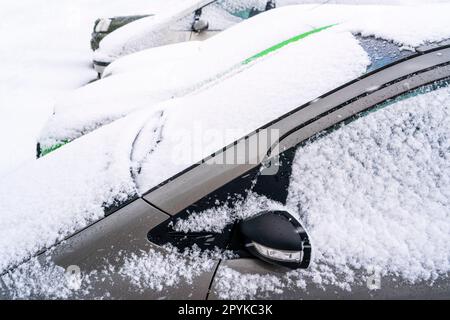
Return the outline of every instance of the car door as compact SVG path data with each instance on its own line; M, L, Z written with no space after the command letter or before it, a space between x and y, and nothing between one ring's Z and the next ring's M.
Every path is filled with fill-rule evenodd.
M305 299L430 298L449 299L448 270L444 270L431 281L418 278L412 281L410 275L402 277L399 269L391 273L378 267L376 261L368 268L351 266L344 272L331 263L332 259L324 257L330 248L314 248L315 228L321 245L328 236L333 240L345 237L333 237L331 233L356 231L360 226L339 230L339 217L335 216L335 225L326 218L319 219L310 216L314 214L328 214L343 205L343 215L354 210L355 218L347 224L357 223L361 210L374 214L384 214L387 221L395 224L396 220L387 214L399 214L379 209L384 205L369 203L370 199L382 200L401 196L389 197L390 189L397 182L401 193L410 194L398 202L398 207L406 211L401 219L407 219L408 215L419 208L405 204L412 199L421 195L422 199L416 203L427 201L426 211L437 206L436 213L442 217L443 231L439 236L427 236L437 243L447 243L440 248L448 251L448 203L433 196L446 194L447 187L445 182L449 175L448 158L448 134L450 127L448 116L450 109L450 79L446 77L437 80L427 79L422 72L392 83L356 99L333 108L334 112L328 113L306 124L299 123L297 127L280 139L281 161L281 170L275 175L264 175L257 178L252 190L255 194L245 206L250 208L267 198L274 200L273 209L288 208L297 212L297 216L307 220L306 229L310 227L313 249L319 250L319 263L310 271L293 271L264 263L258 260L246 257L221 261L209 295L209 299L244 299L248 298ZM384 229L368 223L364 232L378 231L381 235L370 238L379 240L385 247L380 244L376 255L386 255L386 259L394 260L392 270L401 262L412 268L410 258L401 260L391 257L400 254L400 250L389 251L389 246L380 239ZM351 247L358 238L349 236L345 247ZM436 251L431 243L426 243L429 248L419 252L424 255L428 250ZM427 192L420 194L420 183L427 184ZM415 172L424 180L411 183ZM326 232L313 223L329 224ZM418 237L424 234L411 227ZM395 199L384 206L394 206ZM428 263L439 258L430 256ZM409 237L398 237L407 243ZM412 141L422 144L411 146ZM437 68L432 73L441 74ZM413 218L407 223L415 224ZM417 219L426 219L418 214ZM397 165L394 171L390 166ZM343 176L354 176L347 179ZM367 259L367 255L359 254ZM374 223L381 220L373 219Z

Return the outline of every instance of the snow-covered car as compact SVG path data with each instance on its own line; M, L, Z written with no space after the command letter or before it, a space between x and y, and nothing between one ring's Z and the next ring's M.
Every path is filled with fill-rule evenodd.
M344 83L308 102L271 113L263 107L265 101L242 108L238 118L230 100L210 114L204 112L224 97L185 98L158 111L152 109L140 110L80 138L4 179L0 185L0 238L1 298L145 298L149 299L306 298L449 298L450 210L449 196L450 172L450 46L440 46L408 57ZM347 63L340 73L322 69L320 75L337 84L362 71L357 69L369 63L354 38L354 46L347 45L347 58L337 52L329 55L329 59ZM247 134L242 136L235 130L228 133L224 141L217 140L216 118L221 118L222 129L231 128L229 120L235 119ZM211 123L201 142L202 152L195 152L197 139L178 140Z
M148 48L186 41L201 40L208 38L243 20L265 11L275 8L275 0L247 0L243 1L229 0L184 0L160 14L98 19L95 23L92 35L91 46L94 51L94 67L100 77L103 72L104 68L119 57Z
M119 16L108 18L101 18L97 19L94 23L93 31L92 31L90 44L93 51L97 50L99 48L99 44L102 39L112 32L125 25L132 22L145 17L151 16L151 14L144 15ZM95 66L96 69L100 66Z
M250 19L256 21L281 13L287 22L291 12L298 20L310 18L320 24L297 27L283 43L278 42L254 54L246 63L193 92L152 104L140 96L144 104L119 116L0 180L0 293L2 298L181 298L185 299L272 298L449 298L450 212L449 208L450 46L441 43L450 36L444 6L411 8L370 7L374 21L363 15L365 7L321 6L319 11L308 6L273 10ZM330 24L330 13L360 15L366 24L340 25ZM414 24L426 9L433 13L428 29ZM123 81L116 88L126 91L132 83ZM413 47L417 52L400 49L399 45ZM394 23L401 13L409 18ZM130 93L121 102L129 105ZM120 78L121 72L106 79ZM361 37L351 28L360 28Z
M310 39L321 39L323 35L336 34L336 40L345 32L355 35L372 62L367 72L420 50L428 45L450 38L450 27L444 12L449 9L449 4L412 7L391 6L303 5L281 7L261 14L242 22L207 40L186 42L145 50L119 59L106 68L104 78L65 95L56 103L53 114L43 129L38 139L37 152L39 157L99 127L138 109L150 107L167 100L192 95L231 78L242 73L252 74L254 65L264 65L270 63L293 66L290 71L280 66L280 77L264 75L267 86L284 86L282 96L303 95L294 81L288 81L301 71L297 67L302 65L294 55L286 57L283 53L288 47L303 47L302 42L311 43ZM242 84L256 96L261 95L249 84ZM333 50L334 43L329 47L322 47L322 55L328 50ZM433 21L422 21L424 17L433 16ZM389 29L382 22L385 18L390 22Z

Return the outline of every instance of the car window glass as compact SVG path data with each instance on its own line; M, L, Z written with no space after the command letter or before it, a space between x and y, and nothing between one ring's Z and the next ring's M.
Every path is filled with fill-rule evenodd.
M200 19L201 19L207 22L209 26L208 29L210 31L217 31L224 30L241 21L246 18L238 14L227 5L227 1L218 1L205 6L202 10Z
M415 48L401 45L397 43L380 38L377 38L373 36L363 36L360 34L355 34L355 36L361 46L365 51L370 59L370 63L366 71L369 72L385 67L385 66L411 56L428 49L446 45L449 40L445 39L441 41L428 43L423 46Z
M237 0L220 0L216 2L217 6L221 8L231 14L242 19L246 19L258 13L265 11L267 3L267 0L251 0L247 1Z
M385 272L398 272L402 277L416 280L426 279L432 274L436 276L448 268L450 216L450 90L448 86L441 88L439 84L419 89L384 103L369 112L363 113L352 122L340 125L318 135L297 150L294 158L286 206L290 212L302 220L315 244L315 265L319 268L333 266L343 278L351 276L351 269L367 269L374 264Z

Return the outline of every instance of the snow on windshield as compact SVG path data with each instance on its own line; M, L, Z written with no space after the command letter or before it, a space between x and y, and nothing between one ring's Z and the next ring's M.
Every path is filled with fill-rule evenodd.
M309 270L292 271L278 278L268 275L242 274L228 267L219 269L217 290L221 298L244 298L262 296L268 292L279 293L291 286L307 289L311 286L322 286L334 291L332 285L350 291L353 284L361 283L374 267L384 275L393 275L411 283L426 281L430 284L440 276L446 276L450 270L450 114L450 88L444 88L402 100L355 121L298 149L294 162L286 209L302 220L312 240L314 257ZM251 195L248 200L247 207L255 206L260 200ZM195 215L196 229L201 229L202 213ZM210 212L205 212L209 215L206 226L211 225Z
M160 114L142 113L131 115L82 138L71 144L63 147L57 153L46 156L2 178L0 186L0 272L45 248L104 216L104 208L124 201L136 194L136 187L130 172L132 166L130 158L133 142L145 123L148 128L153 121L157 127L161 120ZM149 151L153 146L147 144Z

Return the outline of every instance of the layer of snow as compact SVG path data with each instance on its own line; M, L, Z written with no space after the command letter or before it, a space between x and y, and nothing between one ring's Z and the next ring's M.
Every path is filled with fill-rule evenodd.
M270 274L262 274L254 273L244 274L232 269L228 267L220 266L216 274L215 290L220 299L235 299L244 300L257 297L261 299L273 297L273 296L282 294L286 284L284 280L278 276Z
M52 263L40 263L37 258L33 258L12 271L4 275L0 279L0 293L7 294L7 296L2 296L3 299L7 298L14 299L45 299L65 299L72 298L74 292L66 278L65 269ZM88 292L85 288L83 292Z
M193 212L185 219L178 219L173 226L174 231L189 233L187 232L207 232L220 233L228 225L238 220L243 220L263 211L274 210L281 210L285 209L284 205L260 195L250 192L247 196L245 200L237 200L231 205L228 204L212 208L199 212Z
M102 75L103 78L116 74L128 72L135 72L144 69L149 69L152 67L158 70L160 63L163 63L166 70L177 70L173 67L170 67L171 64L178 66L185 62L195 58L195 56L201 53L201 44L204 42L198 41L187 41L159 47L143 50L123 57L115 61L106 67Z
M136 194L136 187L131 174L132 163L130 159L134 140L143 126L150 126L151 122L156 125L161 122L160 114L136 113L87 135L54 153L33 162L2 178L0 184L0 271L19 262L82 228L91 222L104 216L104 208L123 201ZM147 143L148 152L155 146Z
M103 207L123 200L137 192L131 172L135 166L130 159L133 143L143 127L156 129L159 139L153 139L148 151L140 149L136 156L139 162L145 159L139 181L144 191L240 136L242 131L249 132L277 116L363 73L368 63L367 57L354 38L341 26L287 47L225 80L206 90L138 112L102 128L3 178L0 183L0 271L18 262L103 216ZM374 263L411 281L419 279L433 279L449 270L449 198L448 135L449 129L448 88L432 94L399 103L402 109L389 113L392 108L379 111L305 148L297 155L296 168L299 177L291 184L289 207L295 211L301 205L300 215L306 222L317 248L316 261L310 274L315 283L340 283L336 275L342 275L347 283L352 281L352 267L364 268ZM27 114L26 118L14 113L18 105L47 109L56 93L88 80L92 73L87 62L88 38L82 40L86 48L72 60L63 54L63 66L69 61L75 61L64 75L74 74L74 78L63 78L58 64L60 43L53 48L39 37L48 37L55 30L55 39L72 38L56 27L62 22L57 18L54 25L44 23L42 29L27 27L5 36L6 43L23 55L16 56L10 50L1 52L2 62L6 60L0 94L2 111L6 141L3 149L20 142L24 127L40 120L41 113L23 109L17 112ZM193 151L187 163L173 163L172 152L177 142L172 139L180 133L189 135L197 128L229 129L231 123L240 133L213 142L204 140L205 147ZM412 38L410 29L402 28L394 35L373 20L367 22L367 33L416 44L428 36L435 40L446 35L448 28L434 29L442 20L442 13L426 23L433 25ZM42 11L36 23L59 17L50 8L59 8L54 0L51 4L37 2L9 3L8 10L22 13L38 4ZM355 126L362 122L365 127L387 133L378 140L367 131L356 135ZM376 118L397 121L397 128L390 132L386 126L375 124ZM344 182L364 181L363 187L341 195L349 188ZM366 154L359 152L353 141L364 137ZM140 266L149 265L132 259L127 270L141 270ZM16 155L10 161L2 154L2 162L9 168L18 164ZM38 283L34 288L59 288L54 277L48 286ZM424 112L422 117L412 118L405 108ZM300 284L309 273L290 273ZM361 164L367 155L376 156L367 168ZM415 129L434 124L434 129L423 134ZM381 144L389 147L386 153L371 152ZM366 191L369 187L384 193L378 198ZM12 117L22 121L18 131L14 131ZM190 153L190 143L181 145L182 152ZM91 0L84 5L97 16ZM38 52L43 61L48 61L50 51L52 61L35 63ZM321 180L315 175L322 171L329 178ZM408 130L415 132L412 139L403 137ZM312 158L319 170L308 169ZM26 152L34 155L34 142L27 141L33 148ZM412 159L419 160L420 167L413 167ZM345 246L350 243L365 245L361 247ZM30 293L25 285L22 292L25 296ZM314 197L313 191L320 191L321 197ZM83 74L75 72L82 64ZM345 156L348 161L342 162L338 156ZM239 99L225 99L239 94ZM398 183L398 177L405 179L405 183ZM35 46L36 51L30 50L30 42ZM352 175L341 174L351 169ZM355 31L358 25L348 24ZM432 188L438 188L439 192L431 193ZM378 213L367 217L368 211ZM338 225L340 233L333 233ZM72 43L78 49L78 40ZM407 25L407 19L399 22ZM152 279L148 285L156 284Z
M449 35L448 26L445 20L445 13L448 8L432 9L431 13L426 13L422 10L430 10L430 3L424 4L417 1L400 1L396 2L380 1L369 1L365 3L377 4L371 8L362 6L330 5L323 5L327 2L315 1L319 3L304 6L304 9L314 15L318 12L326 12L330 13L341 22L351 19L357 22L353 21L347 26L354 30L358 30L382 37L385 36L390 40L413 46L420 44L427 40L435 40L443 34ZM170 43L173 41L170 31L174 29L177 20L193 11L190 7L195 8L208 1L194 0L184 0L178 5L164 13L154 17L144 18L129 24L109 35L100 43L100 48L96 52L99 60L111 62L122 56L145 49ZM236 8L241 7L250 8L254 5L260 9L264 8L265 1L254 1L250 2L232 0L227 6L227 0L223 0L224 7ZM308 1L294 1L280 1L279 6L290 4L312 3ZM378 6L382 3L393 4L410 4L410 6ZM403 27L405 22L409 26L413 21L416 27ZM181 28L189 30L190 24L186 22L186 26ZM352 1L343 1L340 3L352 3ZM209 7L219 7L216 3ZM232 24L222 26L225 28Z
M180 253L176 248L167 247L165 252L156 251L152 249L148 252L142 252L138 255L134 254L127 258L124 264L119 268L119 274L127 278L134 287L139 290L149 289L157 291L161 291L166 288L175 286L182 281L192 285L196 278L205 272L210 272L221 256L220 252L202 251L195 246Z

